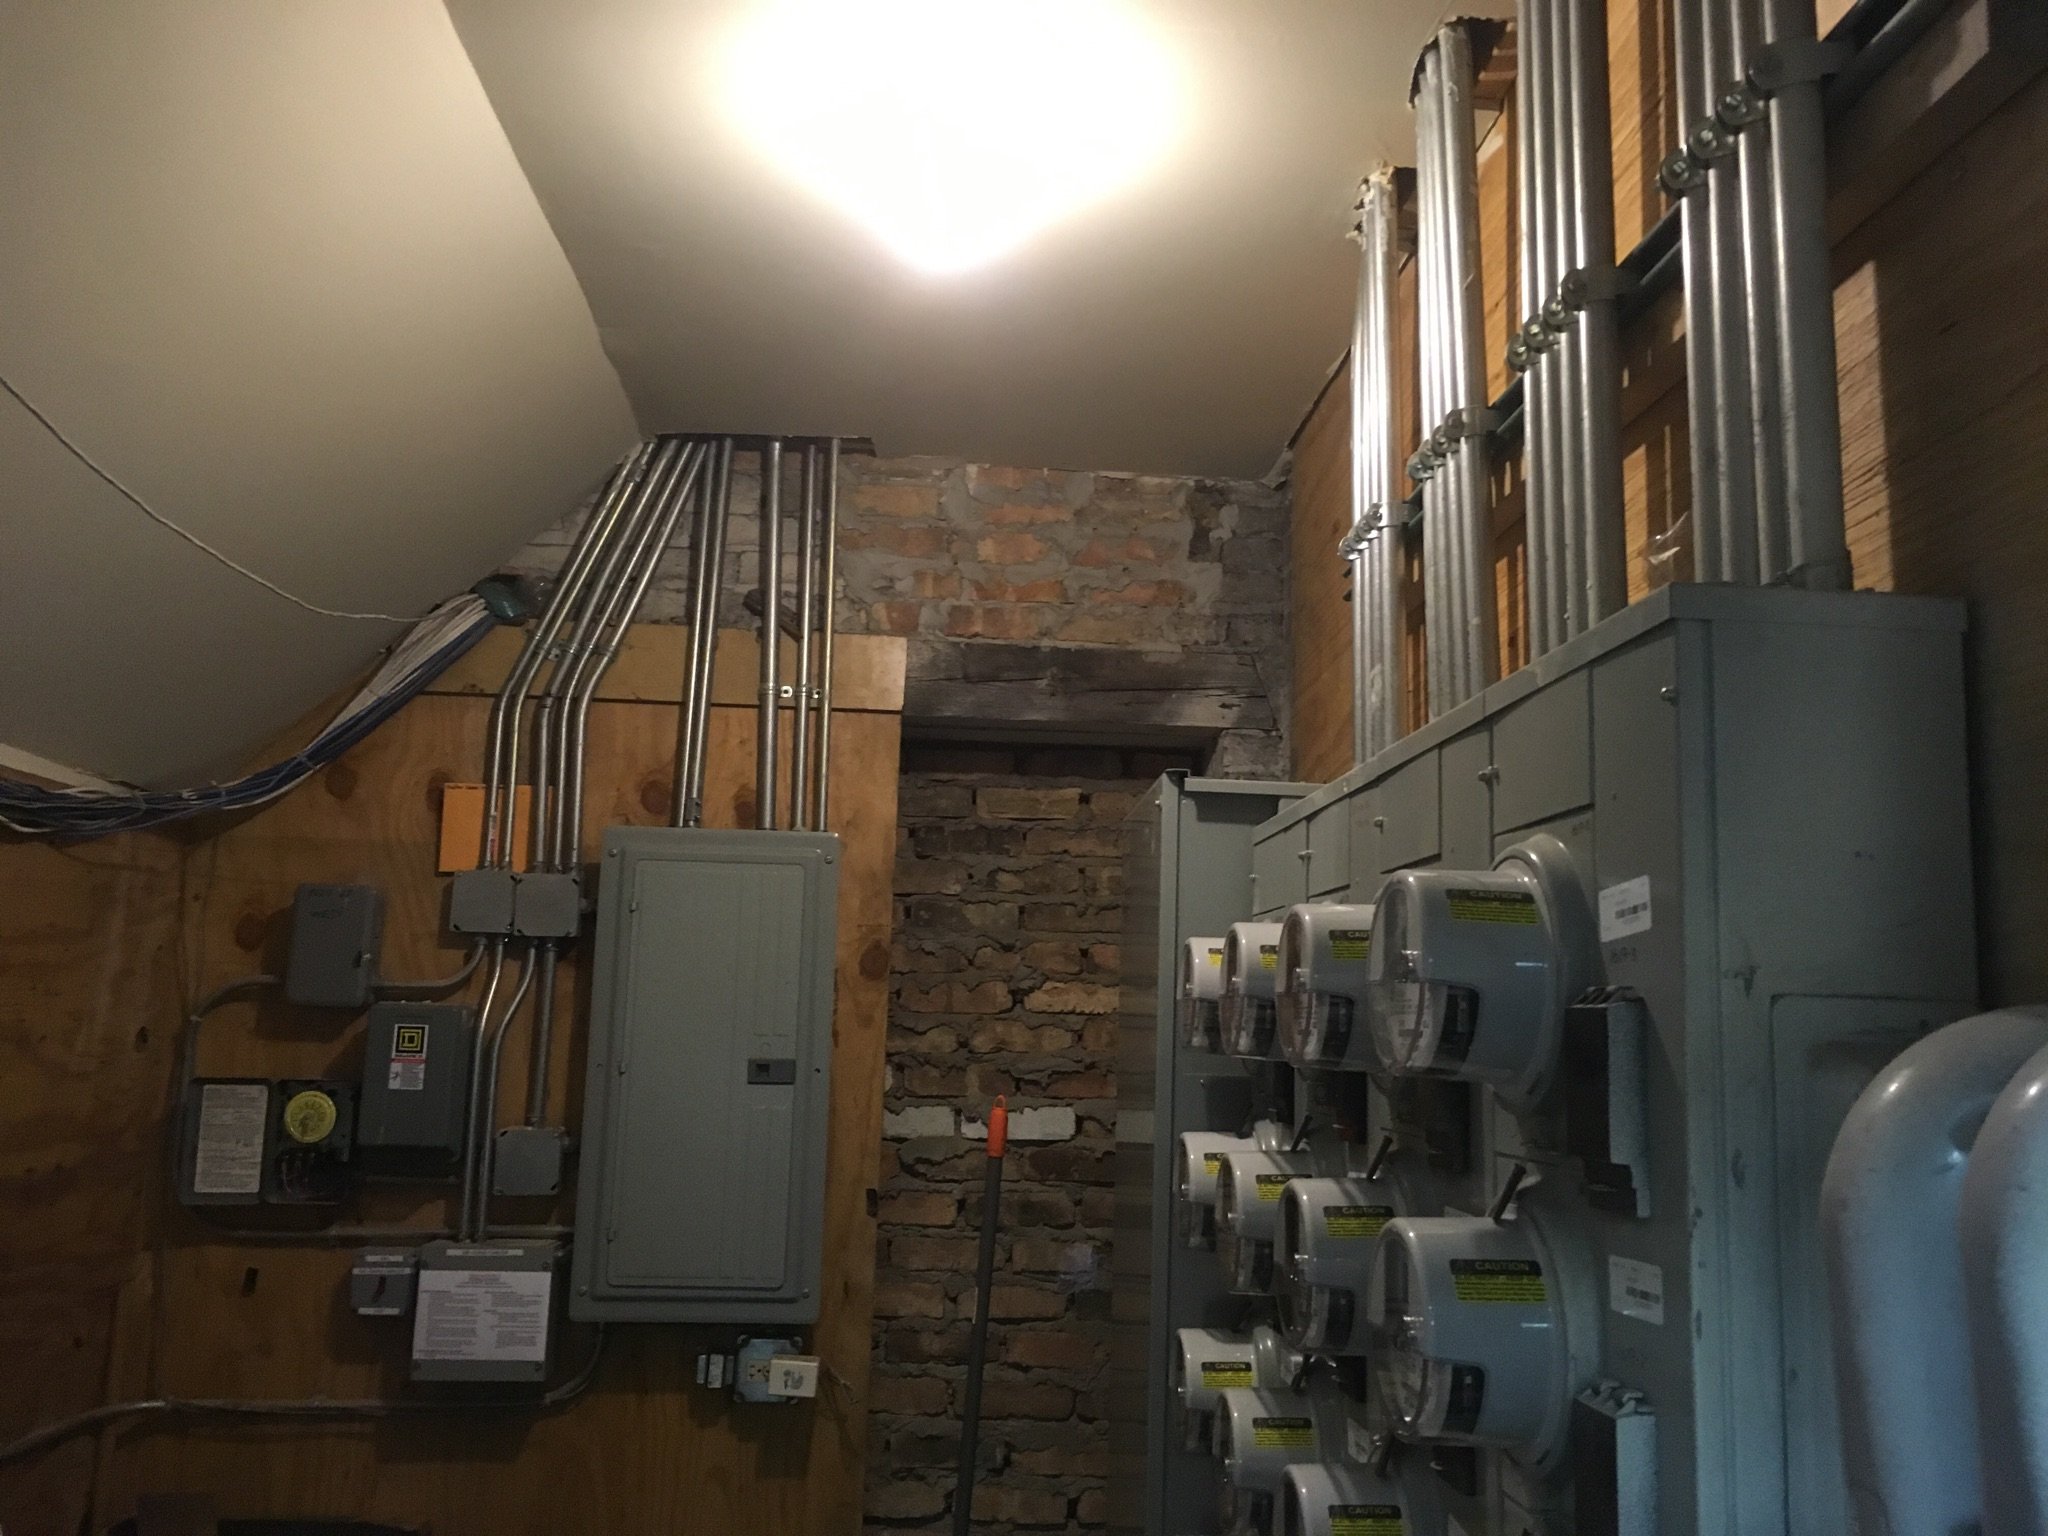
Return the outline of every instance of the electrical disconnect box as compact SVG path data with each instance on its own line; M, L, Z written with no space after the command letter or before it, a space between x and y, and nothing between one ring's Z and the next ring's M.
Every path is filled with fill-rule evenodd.
M294 1004L357 1010L369 1007L373 994L381 948L384 898L374 886L310 884L301 884L295 895L285 981L286 998Z
M798 1324L818 1317L840 840L826 833L618 827L606 835L601 865L590 1041L577 1203L571 1314L579 1319Z
M1132 987L1171 986L1181 941L1248 923L1282 924L1275 1031L1235 1040L1253 1103L1186 1115L1175 1079L1216 1058L1181 1037L1120 1109L1120 1159L1178 1165L1177 1241L1118 1248L1118 1277L1166 1264L1117 1301L1119 1316L1166 1295L1202 1298L1175 1321L1191 1333L1146 1345L1144 1404L1177 1431L1154 1440L1138 1506L1111 1511L1123 1533L1403 1531L1408 1536L1800 1535L1848 1530L1817 1215L1820 1179L1841 1120L1873 1074L1914 1038L1975 1006L1961 608L1925 598L1678 586L1655 593L1274 815L1258 829L1239 905L1128 953ZM1134 859L1130 889L1170 888L1176 876ZM1206 1486L1185 1469L1206 1442Z
M205 1078L188 1083L180 1119L179 1199L188 1207L333 1206L347 1194L354 1180L355 1088L351 1083L323 1080Z
M462 1005L385 1002L372 1007L368 1018L356 1138L365 1167L374 1172L417 1175L443 1172L461 1155L476 1034L473 1010Z

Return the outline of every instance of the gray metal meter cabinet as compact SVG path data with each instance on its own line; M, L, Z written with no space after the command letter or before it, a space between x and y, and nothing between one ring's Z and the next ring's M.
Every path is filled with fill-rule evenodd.
M799 1324L818 1318L840 842L836 836L810 832L617 827L606 834L600 874L592 1011L570 1309L578 1320Z

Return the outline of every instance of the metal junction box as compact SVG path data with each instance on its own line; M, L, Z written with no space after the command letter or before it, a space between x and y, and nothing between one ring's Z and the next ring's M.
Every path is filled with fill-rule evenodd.
M601 863L591 1029L570 1313L584 1320L804 1324L818 1317L840 841L824 833L618 827L607 834Z
M366 1166L375 1172L425 1174L443 1170L461 1155L476 1029L472 1008L461 1005L386 1001L373 1006L368 1018L356 1142Z

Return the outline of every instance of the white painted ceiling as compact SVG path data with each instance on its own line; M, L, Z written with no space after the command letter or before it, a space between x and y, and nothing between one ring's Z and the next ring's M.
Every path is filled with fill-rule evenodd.
M910 272L866 233L769 170L718 114L714 86L719 49L744 0L447 0L458 31L590 303L609 355L647 429L869 435L884 454L932 453L1001 464L1251 476L1268 470L1346 343L1356 258L1345 236L1358 180L1378 160L1411 161L1407 84L1419 49L1443 16L1501 9L1439 0L1135 0L1181 58L1191 87L1190 133L1144 185L1079 214L981 271L936 279ZM986 111L1030 115L1034 99L991 92Z

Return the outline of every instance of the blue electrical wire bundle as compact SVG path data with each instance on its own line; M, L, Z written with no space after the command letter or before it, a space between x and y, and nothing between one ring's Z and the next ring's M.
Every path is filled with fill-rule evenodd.
M396 643L368 682L317 736L292 757L232 782L179 791L56 789L0 777L0 828L30 836L88 839L116 832L156 827L199 814L245 810L274 800L341 756L386 721L493 627L497 621L481 597L468 592L439 604Z

